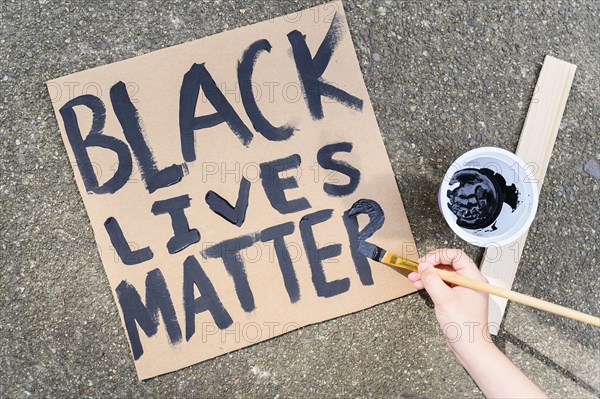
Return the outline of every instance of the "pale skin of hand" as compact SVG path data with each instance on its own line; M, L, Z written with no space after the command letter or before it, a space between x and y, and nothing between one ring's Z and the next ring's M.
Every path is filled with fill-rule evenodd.
M416 289L426 289L435 305L436 317L449 346L463 366L487 398L548 398L545 394L508 359L493 343L486 327L488 316L488 294L459 286L449 287L435 272L436 267L454 271L466 277L485 282L488 282L473 262L461 249L439 249L429 253L419 260L419 271L410 273L408 277Z

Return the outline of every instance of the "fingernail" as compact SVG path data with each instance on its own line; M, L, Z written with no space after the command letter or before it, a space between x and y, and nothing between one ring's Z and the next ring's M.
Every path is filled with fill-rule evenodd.
M423 272L429 269L430 265L429 263L425 262L418 265L418 270L419 272Z

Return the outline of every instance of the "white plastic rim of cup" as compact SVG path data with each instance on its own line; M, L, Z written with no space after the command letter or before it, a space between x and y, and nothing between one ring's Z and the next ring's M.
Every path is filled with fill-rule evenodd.
M496 247L506 245L514 241L527 231L535 216L538 205L539 195L535 178L524 162L513 153L503 149L494 147L482 147L467 152L458 158L450 167L444 177L438 193L438 204L441 212L449 226L459 237L473 245L484 247ZM479 169L486 168L502 175L508 186L515 184L518 191L518 205L514 211L508 204L503 203L501 212L492 226L479 229L468 229L457 225L457 216L450 210L447 195L448 190L452 190L457 184L450 186L450 180L457 171L467 168Z

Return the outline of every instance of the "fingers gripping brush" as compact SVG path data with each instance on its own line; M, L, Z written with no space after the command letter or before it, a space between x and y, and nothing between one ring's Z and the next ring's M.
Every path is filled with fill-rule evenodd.
M531 307L600 327L600 318L587 314L556 304L487 283L471 279L454 272L435 268L436 272L440 278L446 282L505 298ZM370 259L394 267L417 272L419 263L388 251L367 241L384 223L384 215L382 209L375 201L360 198L347 213L349 217L356 217L360 214L368 214L369 222L357 237L357 246L360 253Z

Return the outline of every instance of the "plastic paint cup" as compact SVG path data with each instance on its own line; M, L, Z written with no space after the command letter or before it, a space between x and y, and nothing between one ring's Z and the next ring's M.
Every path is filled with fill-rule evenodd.
M444 177L438 193L438 204L441 212L451 229L460 237L473 245L482 247L501 246L511 243L525 233L531 224L537 211L539 196L536 181L524 162L513 153L503 149L492 147L482 147L467 152L458 158L450 167ZM471 169L483 170L490 175L492 171L503 177L507 186L515 185L517 192L516 208L513 210L512 206L505 202L500 203L501 211L492 223L485 227L475 229L462 227L457 222L459 217L450 209L451 200L448 193L461 185L457 182L451 185L450 182L455 172Z

